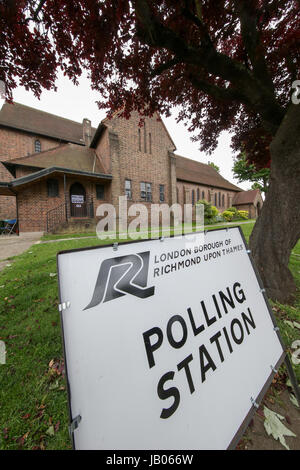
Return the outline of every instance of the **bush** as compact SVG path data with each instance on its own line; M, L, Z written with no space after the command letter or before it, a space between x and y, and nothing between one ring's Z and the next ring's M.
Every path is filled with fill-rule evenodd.
M247 220L249 217L249 212L244 210L239 210L238 212L237 210L239 218L241 218L245 220Z
M222 215L223 219L228 222L231 222L233 218L234 215L232 211L227 210L222 213Z
M204 199L197 201L197 204L203 204L204 206L204 223L207 224L211 224L215 222L216 217L219 213L218 209L209 202Z
M225 210L228 211L229 211L233 213L233 214L237 214L238 212L237 208L233 207L229 207L229 208Z
M212 214L213 212L213 217L216 217L219 213L218 209L214 206L211 206Z

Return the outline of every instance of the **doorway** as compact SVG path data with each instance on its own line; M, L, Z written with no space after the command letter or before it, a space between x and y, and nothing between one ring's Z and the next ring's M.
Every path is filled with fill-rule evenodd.
M86 193L84 186L80 183L76 182L71 185L70 190L70 199L71 217L85 217L87 216Z

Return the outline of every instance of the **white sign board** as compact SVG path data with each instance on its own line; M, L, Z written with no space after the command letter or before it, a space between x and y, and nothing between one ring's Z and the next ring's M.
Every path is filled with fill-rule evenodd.
M84 196L82 195L71 195L71 202L74 204L80 204L84 203Z
M70 394L70 408L72 419L79 415L83 418L74 433L75 449L227 449L236 437L242 424L253 408L252 401L257 399L274 374L271 369L283 361L284 353L239 228L233 228L192 235L195 240L187 242L184 237L120 244L115 251L112 246L58 253L58 265L65 353Z

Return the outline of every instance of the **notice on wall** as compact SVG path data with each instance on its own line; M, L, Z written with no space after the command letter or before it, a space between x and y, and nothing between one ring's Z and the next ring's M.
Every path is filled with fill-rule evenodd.
M74 204L80 204L84 203L84 196L82 195L71 195L71 202Z
M66 365L70 392L69 402L72 419L80 415L81 421L73 436L75 449L226 449L234 442L255 401L284 357L284 352L270 315L268 307L239 228L209 231L205 234L193 234L193 238L179 237L120 244L116 250L109 246L58 253L58 268Z

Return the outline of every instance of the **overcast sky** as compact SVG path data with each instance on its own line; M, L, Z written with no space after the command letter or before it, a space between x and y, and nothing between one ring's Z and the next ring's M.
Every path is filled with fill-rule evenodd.
M21 87L14 90L13 97L15 101L23 104L76 121L82 122L83 118L89 118L92 122L92 127L97 127L99 123L105 116L105 112L99 110L96 101L100 101L100 95L91 89L89 80L84 77L80 79L80 85L76 86L60 73L57 83L57 92L44 90L39 100L30 92ZM193 159L205 163L211 161L219 166L221 175L230 181L243 189L250 189L251 182L237 183L237 180L233 178L232 170L233 162L233 153L230 147L230 138L228 134L223 133L220 138L218 148L211 156L199 151L199 144L190 140L192 136L183 123L176 123L175 115L168 118L162 117L167 128L177 148L176 153L185 157Z

